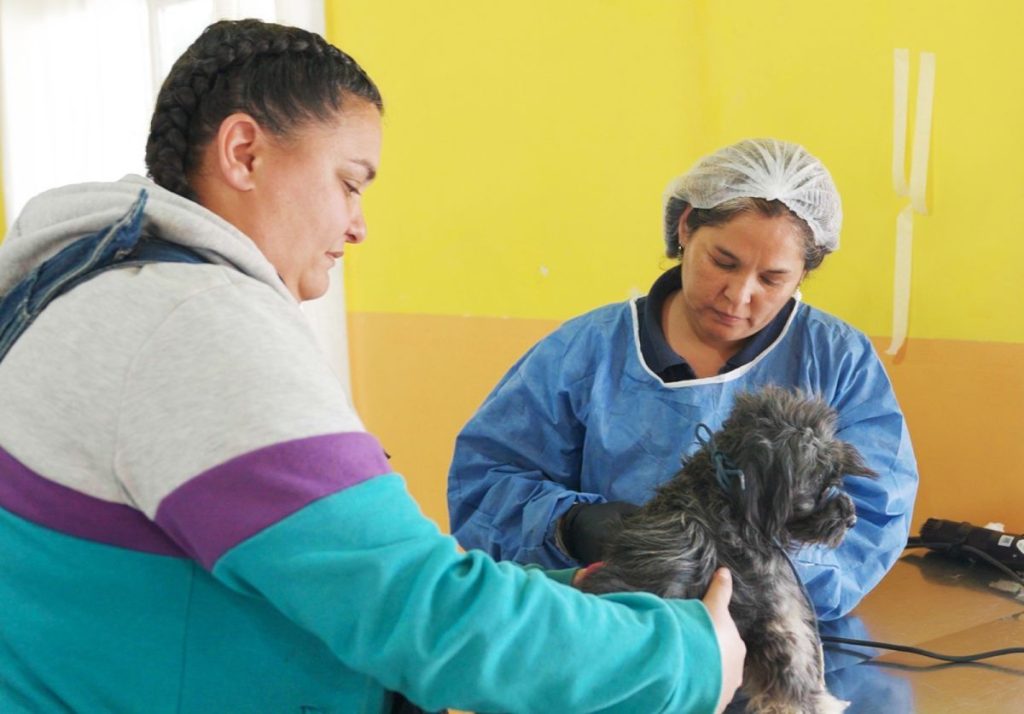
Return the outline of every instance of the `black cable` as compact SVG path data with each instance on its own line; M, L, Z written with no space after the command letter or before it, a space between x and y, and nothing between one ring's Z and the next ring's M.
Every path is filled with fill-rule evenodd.
M927 548L944 553L950 553L965 552L980 559L996 568L1013 580L1024 587L1024 576L1023 576L983 551L965 544L961 545L945 543L931 543L921 542L919 538L914 537L909 539L905 549L916 548Z
M948 655L929 651L920 648L894 644L833 636L821 636L822 641L828 643L847 644L906 652L949 662L962 663L973 662L984 659L1013 654L1024 654L1024 647L1014 647L967 655Z
M899 651L954 663L968 663L990 658L1014 654L1024 654L1024 647L1014 647L967 655L948 655L905 645L833 636L819 636L823 643L852 645ZM925 547L940 552L965 552L995 567L1024 588L1024 577L983 551L965 544L936 543L923 543L919 537L910 537L905 549Z

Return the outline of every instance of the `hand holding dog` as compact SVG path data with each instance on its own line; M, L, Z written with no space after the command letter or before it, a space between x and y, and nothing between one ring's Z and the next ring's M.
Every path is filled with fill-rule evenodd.
M636 511L638 507L629 503L613 501L601 503L578 503L571 507L562 519L559 526L562 541L568 554L584 565L588 565L602 560L604 550L624 516Z
M722 669L722 689L716 711L719 714L728 706L742 682L746 647L731 616L728 608L732 597L732 579L730 571L724 567L715 572L703 600L711 618L719 645Z
M710 615L719 647L722 673L722 687L715 714L721 714L730 703L741 685L743 677L743 667L746 654L746 646L729 611L729 607L732 597L732 573L726 568L719 568L712 577L706 593L702 601ZM574 587L579 587L587 575L600 567L600 562L596 567L580 568L574 575L572 582Z

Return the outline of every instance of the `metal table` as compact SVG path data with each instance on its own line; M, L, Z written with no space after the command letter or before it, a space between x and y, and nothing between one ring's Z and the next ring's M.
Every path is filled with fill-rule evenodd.
M1024 590L990 566L970 563L921 550L906 552L890 572L849 617L822 625L822 634L895 643L955 655L1024 646ZM846 713L899 714L946 714L951 713L1024 714L1024 654L1014 654L967 664L952 664L911 654L841 645L826 646L827 683L833 694L852 703Z

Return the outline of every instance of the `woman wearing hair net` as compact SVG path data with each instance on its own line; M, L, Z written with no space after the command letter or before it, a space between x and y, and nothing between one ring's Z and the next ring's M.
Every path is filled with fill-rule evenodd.
M805 547L794 559L821 619L836 618L850 611L890 568L906 542L918 476L906 424L886 373L868 338L848 324L800 301L800 282L838 247L842 216L840 198L826 167L800 146L772 139L745 140L706 157L668 187L665 210L666 253L680 262L656 280L647 296L598 309L574 319L536 345L512 367L459 435L449 476L448 494L453 533L465 548L480 548L499 558L556 567L599 561L611 523L651 497L656 487L677 472L682 459L696 447L695 429L702 421L715 430L726 418L737 393L775 383L822 395L840 414L840 436L857 447L879 479L848 479L846 487L857 506L858 521L839 548Z

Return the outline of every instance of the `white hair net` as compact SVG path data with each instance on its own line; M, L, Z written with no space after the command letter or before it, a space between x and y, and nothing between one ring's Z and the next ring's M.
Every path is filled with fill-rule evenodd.
M780 201L810 226L815 242L829 251L837 250L842 219L841 201L830 174L823 164L799 145L769 138L745 140L722 149L701 159L686 173L670 182L665 194L665 239L671 255L678 241L677 231L679 219L688 204L699 209L711 209L730 199L745 197Z

